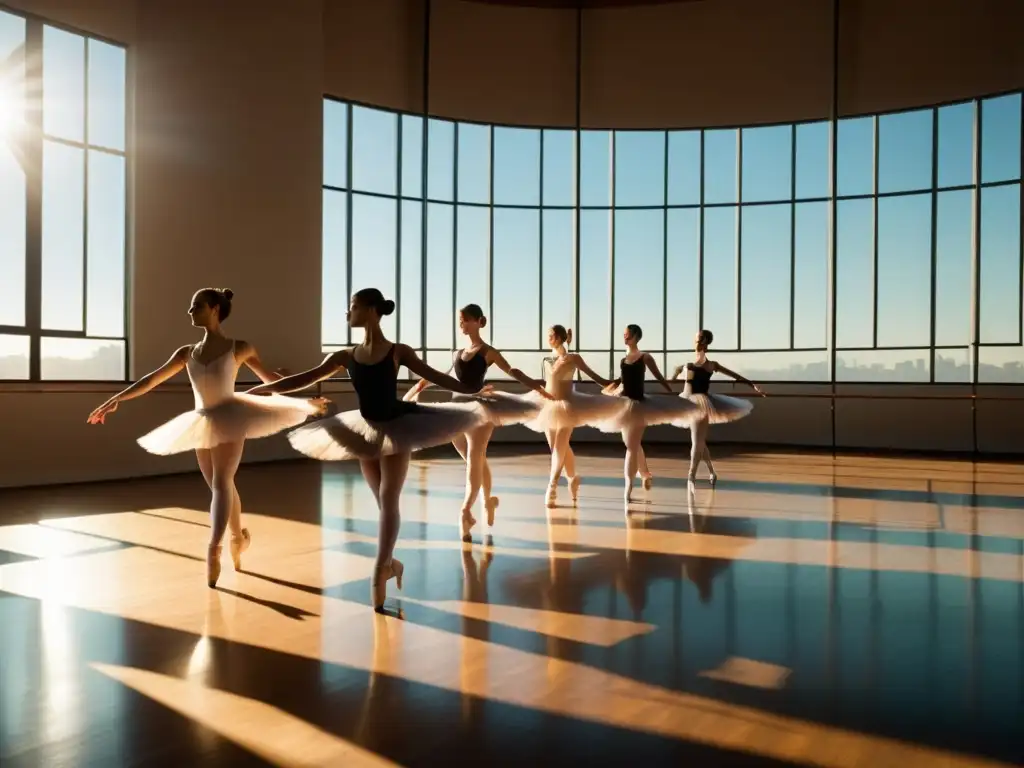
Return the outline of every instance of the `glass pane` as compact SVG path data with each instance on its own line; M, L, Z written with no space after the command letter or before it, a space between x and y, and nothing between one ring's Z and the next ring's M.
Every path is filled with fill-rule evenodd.
M828 268L829 240L829 203L823 202L797 204L794 236L796 253L794 344L797 348L824 348L827 344ZM827 370L820 380L828 380Z
M1024 384L1024 363L1021 358L1021 349L1017 347L981 347L979 351L979 361L978 380L982 383L995 383Z
M742 130L742 196L744 202L779 201L791 199L793 126L783 125Z
M933 127L932 110L928 109L879 116L879 172L878 186L881 193L931 189L932 131Z
M428 126L428 196L433 200L452 201L454 189L454 123L430 118Z
M873 234L874 226L872 200L839 201L837 208L837 257L836 276L837 284L836 331L838 348L873 346L874 287L873 282Z
M883 346L926 346L930 343L931 291L931 194L880 198L878 204L878 345Z
M352 158L353 168L352 183L354 189L382 194L396 194L397 154L397 116L393 113L353 105L353 137Z
M470 303L478 304L488 316L493 310L489 305L489 290L490 212L487 208L471 206L460 206L457 211L457 262L456 285L456 310ZM457 344L465 343L465 339L460 339L457 320L457 313L453 313L454 330ZM491 321L483 333L494 333Z
M90 144L125 151L126 112L126 50L91 38L88 44L88 136Z
M452 350L452 318L454 314L452 277L454 258L453 206L444 204L429 204L428 212L426 281L427 285L427 332L426 343L429 348Z
M547 206L573 205L575 201L575 131L544 130L543 135L543 204Z
M585 210L580 212L580 241L579 308L580 328L574 329L574 345L580 348L585 345L589 348L607 350L611 332L610 301L610 212L603 210Z
M42 328L61 330L83 330L84 226L84 155L82 149L44 140L43 151L42 235Z
M25 380L29 378L30 372L29 358L30 354L30 340L28 336L0 335L0 380Z
M3 202L0 206L0 325L25 325L26 214L26 175L11 147L0 141L0 198Z
M737 184L737 148L738 134L736 130L705 130L704 147L704 201L711 204L720 203L738 203Z
M975 102L941 107L938 111L939 126L938 137L938 183L940 187L958 186L971 184L973 180L974 150L974 118Z
M543 278L542 291L543 321L538 338L534 340L533 345L544 348L547 329L556 323L568 327L572 324L574 291L573 271L574 265L575 212L567 210L549 210L543 212L543 241L542 246Z
M323 184L343 188L348 187L347 168L347 144L348 138L347 105L333 100L323 100Z
M25 22L22 18L0 11L0 144L20 140L24 129L25 51Z
M350 297L347 282L347 222L346 193L324 189L322 220L322 317L321 343L325 345L346 343L349 337L348 325L346 317Z
M539 205L540 197L540 130L509 128L495 128L494 133L494 204L527 205Z
M748 352L731 352L719 359L724 365L750 379L759 382L770 381L817 382L828 381L828 360L827 353L823 351L807 351L763 352L752 351ZM745 393L741 387L737 392L728 394L735 396L749 396L749 390ZM672 367L686 361L680 358ZM755 399L755 408L759 405Z
M736 207L704 209L704 236L703 327L712 331L715 338L715 346L721 349L735 349L738 343L736 321L736 227L738 211Z
M84 141L85 41L83 37L46 25L43 35L43 122L44 132L51 136L80 142Z
M963 190L938 194L936 222L937 265L936 276L936 344L941 345L966 345L970 344L971 322L971 292L972 208L973 191Z
M981 189L980 282L980 342L985 343L1018 343L1020 338L1020 185L1012 185Z
M606 347L604 349L594 350L580 350L579 354L583 357L586 363L600 376L607 378L611 378L612 364L613 359L617 359L616 354ZM581 374L578 374L577 381L584 381L589 382L589 379Z
M829 175L830 171L829 158L830 123L825 122L799 124L796 128L797 136L796 181L796 194L799 199L822 198L829 196Z
M394 299L396 293L395 266L397 255L397 202L393 199L354 194L352 200L352 277L353 293L371 286L379 289L386 298ZM396 317L392 314L381 319L381 329L387 337L394 338Z
M402 115L402 188L401 192L403 196L421 198L423 194L423 171L422 167L423 157L423 119L419 117Z
M845 382L910 383L925 383L930 380L929 367L930 352L926 349L914 350L865 350L841 351L837 353L836 380Z
M615 206L652 206L663 205L665 200L665 133L660 131L617 131L615 135Z
M969 348L965 347L960 349L940 349L936 351L934 369L934 378L937 383L971 383L971 357ZM984 356L984 350L981 350L981 355ZM981 366L981 371L985 367Z
M612 133L607 131L582 131L580 141L580 204L584 206L611 206L611 149Z
M423 205L418 202L402 201L401 206L401 298L397 311L400 341L417 348L423 345L422 321L422 293L423 289L422 276L422 223Z
M486 126L466 123L459 123L457 130L458 156L458 198L460 202L487 203L490 199L490 128Z
M548 353L541 351L537 352L502 352L504 356L512 368L520 370L530 377L543 378L543 360ZM509 376L496 367L491 367L487 375L488 379L503 380L512 380Z
M540 330L538 326L540 306L539 275L540 264L539 243L539 212L535 210L511 209L494 209L494 297L492 338L497 348L532 349L537 347Z
M126 184L125 157L90 149L88 157L88 211L86 329L88 335L123 337L126 331L124 314L125 300Z
M1019 179L1021 175L1021 93L982 100L982 168L981 179L983 183Z
M125 342L79 338L52 338L42 337L41 342L41 353L40 357L41 375L42 380L73 380L124 381L126 377L125 366Z
M874 189L874 151L873 118L865 117L840 120L838 126L837 172L838 194L844 196L870 194Z
M664 348L663 309L665 215L663 210L646 210L616 211L615 216L615 319L612 342L615 349L622 346L621 334L627 324L641 325L643 333L641 348L649 350L660 350Z
M668 205L695 205L700 203L701 166L700 152L701 131L678 131L669 133L669 182Z
M693 340L698 324L698 302L699 298L698 259L700 244L700 209L673 209L668 211L667 225L668 229L668 305L666 309L668 317L668 333L667 348L676 350L692 348Z
M777 349L789 347L792 240L792 206L788 204L745 207L742 212L741 230L742 328L741 342L744 349Z

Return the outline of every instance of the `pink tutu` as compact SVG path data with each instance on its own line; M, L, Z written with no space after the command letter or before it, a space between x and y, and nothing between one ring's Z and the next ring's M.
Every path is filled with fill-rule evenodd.
M249 439L266 437L301 424L308 418L320 412L318 406L306 399L278 395L260 396L238 393L213 407L197 409L181 414L136 440L142 448L153 454L166 455L197 449L209 449L221 444L238 442Z
M612 433L619 432L632 427L643 427L662 424L671 424L675 426L685 426L702 416L699 407L688 400L672 395L648 395L642 400L636 400L613 394L611 396L622 400L624 407L613 418L595 425L600 431Z
M525 397L540 404L540 410L534 418L525 422L525 426L537 432L544 432L555 429L573 428L583 426L594 426L617 418L626 406L623 398L584 394L571 389L565 398L554 400L547 400L535 392L528 393Z
M485 395L473 395L455 394L451 402L464 403L475 403L481 406L487 422L497 426L523 423L536 417L542 407L540 398L534 399L528 396L496 391Z

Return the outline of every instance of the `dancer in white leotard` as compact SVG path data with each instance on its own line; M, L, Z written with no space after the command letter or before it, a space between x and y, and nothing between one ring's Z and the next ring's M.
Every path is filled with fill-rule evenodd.
M536 399L503 392L492 392L487 395L453 395L453 401L473 401L482 405L487 421L453 440L453 445L466 462L466 494L462 508L461 529L463 541L471 542L471 529L477 523L471 510L482 487L488 526L493 526L499 498L491 494L492 476L487 456L487 448L495 427L525 422L539 412L541 405ZM486 326L487 319L478 304L468 304L459 311L459 328L469 341L469 347L454 353L452 366L447 373L454 373L460 381L478 391L484 387L486 372L491 365L495 365L515 380L539 394L542 398L552 399L541 384L528 377L518 369L512 368L499 351L482 340L480 330ZM403 399L407 401L417 401L421 392L431 385L426 379L422 379L408 391Z
M576 470L575 457L569 443L574 427L597 424L615 417L626 405L621 399L575 392L572 379L579 370L604 387L611 383L596 374L579 355L566 351L566 344L571 343L572 333L561 325L555 325L548 330L548 342L555 355L544 360L545 388L555 399L543 402L541 410L535 418L524 425L545 435L551 450L551 468L546 503L553 507L557 501L557 485L563 469L567 476L573 503L577 503L580 480ZM527 397L540 397L531 393Z
M95 409L88 418L88 423L100 424L125 401L140 397L185 369L195 395L195 409L178 416L139 439L139 444L150 453L163 455L195 450L199 466L211 491L211 532L207 554L207 581L211 588L215 586L221 571L222 541L227 527L231 529L231 556L236 570L241 570L241 555L251 544L251 533L241 525L241 503L234 481L246 439L264 437L300 424L310 416L323 412L326 401L283 397L265 398L235 393L235 381L240 367L245 364L263 381L273 381L280 376L265 369L253 345L225 337L220 328L231 312L232 291L209 288L198 291L193 297L189 310L193 326L204 329L204 339L197 344L180 347L163 366L145 376Z
M620 363L620 377L605 389L603 393L617 395L623 398L626 407L612 419L597 425L601 431L621 433L626 450L624 470L625 483L624 500L627 507L632 500L633 481L638 471L642 476L644 489L650 489L653 477L647 465L641 441L647 425L681 423L698 418L699 408L688 400L679 398L661 373L652 355L639 351L638 344L643 334L639 325L629 324L623 334L627 353ZM645 395L644 380L647 369L670 395Z
M680 422L676 426L688 426L691 430L691 458L688 477L690 484L695 481L700 461L704 459L710 474L710 481L713 485L718 480L705 442L709 425L735 421L749 414L753 406L749 401L709 392L710 379L715 372L721 373L750 386L761 397L767 396L756 384L742 376L707 358L707 351L714 338L710 330L702 329L695 335L695 362L676 367L672 379L677 379L686 371L686 387L680 396L693 402L700 410L701 416L694 421Z

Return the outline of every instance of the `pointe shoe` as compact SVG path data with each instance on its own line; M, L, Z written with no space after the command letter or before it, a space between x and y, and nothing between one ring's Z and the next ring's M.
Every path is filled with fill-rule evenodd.
M578 503L578 493L581 482L581 478L577 475L571 478L569 482L572 501L574 505Z
M471 530L476 523L476 520L469 509L462 509L461 527L462 541L468 543L472 541Z
M717 483L718 477L716 473L712 469L709 476L709 483L713 486Z
M553 484L548 487L546 498L546 504L548 508L553 507L557 505L557 484Z
M243 528L239 537L232 537L230 543L230 551L235 571L241 571L241 555L251 546L251 536L250 532L247 528Z
M221 572L221 565L220 560L222 552L222 546L218 546L208 548L207 559L206 563L207 569L207 579L209 588L215 588Z
M653 475L645 475L642 480L643 488L645 491L649 491L653 484Z
M485 507L487 515L487 523L488 527L493 527L495 520L495 512L499 505L499 497L495 496L490 496L485 501Z
M390 565L378 567L375 571L371 584L371 599L374 609L379 612L383 608L386 597L386 587L389 580L394 578L399 590L402 589L404 570L404 566L397 558L392 558Z

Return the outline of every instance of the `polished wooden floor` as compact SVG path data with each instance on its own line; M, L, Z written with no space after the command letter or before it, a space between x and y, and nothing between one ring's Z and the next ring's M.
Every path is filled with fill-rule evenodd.
M718 460L719 484L687 493L683 458L668 448L650 458L657 482L626 517L621 500L621 451L613 446L578 457L584 478L579 506L544 509L545 454L496 451L491 462L501 503L493 530L479 524L472 546L458 540L463 465L445 454L413 463L403 499L403 526L397 554L406 564L404 593L393 589L383 616L369 605L369 581L376 543L376 509L354 466L295 463L245 467L238 480L254 542L239 575L226 566L218 590L206 589L203 564L207 497L199 475L56 489L4 492L0 506L0 765L15 766L393 765L518 764L681 765L951 766L1016 764L1024 761L1024 468L946 460L738 452Z

